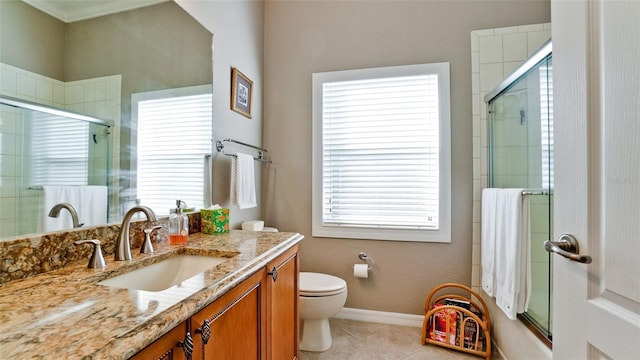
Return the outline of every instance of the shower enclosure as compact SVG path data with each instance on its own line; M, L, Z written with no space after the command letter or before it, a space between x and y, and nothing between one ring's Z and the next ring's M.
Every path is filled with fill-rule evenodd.
M42 218L49 210L43 208L43 185L108 185L110 148L108 138L110 125L103 120L60 109L2 95L0 99L0 166L0 196L4 205L0 214L0 238L16 236L42 232Z
M489 186L499 188L523 188L528 190L522 195L530 197L532 292L527 311L519 317L541 338L550 345L552 330L552 256L543 249L544 240L552 239L553 199L553 114L551 41L549 41L511 75L485 96L488 112Z

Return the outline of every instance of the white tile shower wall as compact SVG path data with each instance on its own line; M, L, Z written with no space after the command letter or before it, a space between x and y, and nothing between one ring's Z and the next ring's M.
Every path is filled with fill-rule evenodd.
M542 149L540 143L541 135L539 122L529 121L531 119L540 119L540 108L539 104L540 94L540 78L531 74L523 81L510 89L509 93L502 96L495 102L493 128L494 137L493 152L494 185L498 187L525 187L535 189L542 188ZM518 110L525 110L524 124L522 123L521 114ZM522 89L527 92L518 92Z
M549 253L546 252L541 245L549 238L550 217L552 219L553 213L551 212L552 206L549 206L549 201L553 202L553 197L539 196L533 196L530 198L531 206L531 241L533 245L531 249L532 285L532 289L543 289L548 286L550 279ZM539 323L548 326L548 321L550 314L548 304L550 293L535 290L531 296L529 308L527 312L530 315Z
M0 94L34 102L41 104L54 106L64 108L64 91L65 83L61 81L50 78L6 64L0 62Z
M15 193L16 193L18 177L18 144L17 137L18 125L17 112L14 108L7 106L0 106L0 237L15 233L17 226L16 219L18 215L17 212Z
M119 152L120 142L121 75L116 75L70 82L64 82L53 79L0 62L0 94L85 114L108 120L112 123L111 134L97 133L98 138L110 139L110 159L106 153L93 153L90 166L99 167L110 163L109 187L116 190L119 186L119 174L114 170L120 168ZM0 196L1 200L0 211L0 237L12 236L17 233L30 233L36 231L33 224L37 224L37 214L34 210L38 205L39 194L23 194L22 203L29 206L18 207L19 179L17 155L19 144L17 135L20 128L17 112L14 108L3 106L0 110ZM118 209L118 199L116 195L109 199L113 209ZM110 194L118 193L111 190Z
M106 149L102 147L92 147L93 153L91 153L90 174L95 177L89 179L91 184L101 184L106 174L95 169L103 169L111 163L108 184L110 189L119 189L120 149L120 133L121 85L121 75L114 75L69 82L65 83L65 109L109 120L113 123L108 135L103 130L97 132L97 141L111 139L110 147L111 158L107 158L108 153L95 153L95 149ZM118 191L109 191L110 219L114 217L119 207Z

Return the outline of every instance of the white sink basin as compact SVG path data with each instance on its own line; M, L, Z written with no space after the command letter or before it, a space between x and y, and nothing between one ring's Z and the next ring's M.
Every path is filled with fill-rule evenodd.
M225 257L217 257L186 255L178 255L170 258L121 275L98 282L99 285L103 285L120 288L141 290L148 291L162 291L179 284L188 279L202 272L212 268L230 259Z

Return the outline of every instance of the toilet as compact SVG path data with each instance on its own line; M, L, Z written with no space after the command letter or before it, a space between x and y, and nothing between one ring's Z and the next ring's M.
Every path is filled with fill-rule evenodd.
M326 274L310 272L301 272L299 284L300 290L300 318L302 327L301 331L300 350L319 352L326 351L331 347L332 339L330 331L329 318L339 312L345 304L347 296L347 285L345 281L338 277Z

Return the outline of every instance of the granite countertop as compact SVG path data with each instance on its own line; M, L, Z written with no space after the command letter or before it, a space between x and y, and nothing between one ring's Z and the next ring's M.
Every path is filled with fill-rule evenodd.
M154 244L154 254L139 254L139 249L132 249L133 260L115 262L112 255L105 255L107 266L102 269L88 269L86 261L0 286L0 353L6 359L127 359L222 295L284 251L302 240L303 236L296 233L282 233L234 231L226 234L210 235L199 233L190 235L188 243L184 245ZM159 292L121 289L97 284L101 280L165 259L178 254L204 255L230 257L227 261L181 284Z

